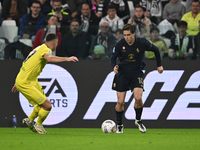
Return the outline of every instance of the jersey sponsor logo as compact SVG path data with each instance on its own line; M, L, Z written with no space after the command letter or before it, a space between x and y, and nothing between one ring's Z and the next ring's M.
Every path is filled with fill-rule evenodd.
M38 80L43 88L45 94L47 98L51 101L52 107L52 109L49 115L45 121L44 120L44 125L55 125L62 122L68 118L73 112L76 106L78 98L78 93L77 86L73 78L69 72L63 68L59 66L52 64L47 64L38 78ZM33 106L32 105L28 105L28 101L20 92L19 97L21 106L26 115L29 116L33 110Z
M137 47L136 51L139 53L139 49Z
M127 58L126 61L131 62L135 62L136 61L135 58L134 54L129 54L128 56L128 60Z
M145 82L144 87L145 91L142 98L143 98L144 105L142 117L143 120L157 120L167 104L171 99L166 95L170 95L171 93L181 91L177 87L184 73L184 70L165 70L161 75L156 70L149 72L146 76L144 80ZM183 88L188 91L181 92L177 98L175 104L171 108L167 117L166 116L166 120L200 120L200 104L199 99L200 95L200 91L196 91L199 87L200 83L200 71L197 71L190 76L186 84ZM87 111L83 118L85 120L96 120L101 112L106 103L115 103L116 105L117 100L116 91L112 90L109 85L112 85L114 75L114 71L108 74L105 80ZM128 91L125 100L125 104L130 103L128 107L125 111L125 118L128 120L134 120L135 118L134 104L135 100L134 100L132 92ZM153 95L154 99L149 99L150 94L155 93L154 88L157 83L162 84L161 88L157 92L159 96L156 94ZM150 106L145 106L146 103Z

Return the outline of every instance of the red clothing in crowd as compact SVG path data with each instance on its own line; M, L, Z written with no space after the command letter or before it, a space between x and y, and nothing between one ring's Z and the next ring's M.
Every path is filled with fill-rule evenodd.
M33 49L34 49L38 46L42 44L43 44L44 35L46 31L45 29L42 29L38 31L35 38L32 48ZM59 46L61 42L62 35L59 29L60 28L57 28L57 32L56 33L58 37L58 44L57 49L56 50L58 55Z

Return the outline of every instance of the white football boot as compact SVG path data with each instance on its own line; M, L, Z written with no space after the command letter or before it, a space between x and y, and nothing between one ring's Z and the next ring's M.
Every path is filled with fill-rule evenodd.
M122 125L117 125L117 129L116 133L123 133L124 125L123 127L123 123Z
M30 121L30 119L28 118L24 118L22 121L22 123L28 126L31 131L36 132L37 132L35 128L34 127L34 122Z
M139 131L143 133L147 132L146 131L146 129L141 120L135 120L135 125L138 126Z

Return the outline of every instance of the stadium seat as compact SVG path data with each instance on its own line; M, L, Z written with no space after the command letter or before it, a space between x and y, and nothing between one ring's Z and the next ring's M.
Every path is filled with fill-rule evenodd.
M5 20L2 22L2 26L16 26L16 21L14 20Z
M0 37L3 37L8 39L10 41L8 42L13 42L14 37L17 36L18 32L18 27L16 26L1 26L0 29Z
M23 43L28 46L32 47L32 40L30 39L19 39L20 42Z
M4 49L6 45L5 40L4 39L0 39L0 60L4 60Z
M134 5L132 1L127 1L128 3L129 8L130 12L130 17L134 16Z
M0 16L1 18L2 10L2 6L0 2Z
M28 46L32 47L32 40L30 39L19 39L20 42ZM14 56L18 59L24 59L24 57L20 50L16 50L16 55Z

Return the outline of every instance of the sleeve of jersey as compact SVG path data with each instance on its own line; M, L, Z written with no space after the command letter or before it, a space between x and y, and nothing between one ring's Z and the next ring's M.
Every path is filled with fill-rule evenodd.
M41 55L43 58L44 54L48 54L52 55L52 51L51 50L46 48L47 49L43 49L41 52Z
M162 66L161 63L161 58L160 53L158 47L157 47L153 44L151 43L147 40L145 40L146 45L147 47L147 51L151 51L154 52L154 53L156 57L157 67Z
M118 46L119 48L118 44L116 44L113 49L112 56L111 54L110 62L113 68L116 66L116 62L117 58L119 55L119 50Z

